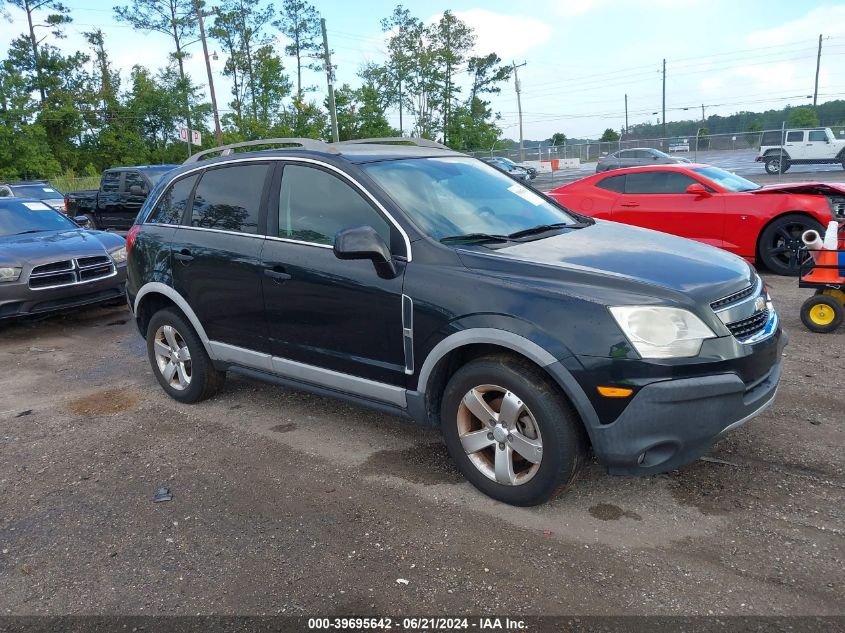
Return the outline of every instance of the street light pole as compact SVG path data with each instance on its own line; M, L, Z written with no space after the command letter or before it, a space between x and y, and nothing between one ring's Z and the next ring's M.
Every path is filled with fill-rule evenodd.
M215 129L215 138L218 146L223 145L223 139L216 99L212 73L205 32L203 17L213 13L203 13L199 0L195 0L194 5L199 25L201 39L204 54L210 93Z

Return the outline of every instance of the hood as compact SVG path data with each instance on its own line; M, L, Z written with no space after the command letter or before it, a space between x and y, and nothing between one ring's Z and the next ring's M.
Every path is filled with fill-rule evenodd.
M804 183L789 183L768 185L756 190L748 192L755 194L778 193L783 193L830 196L841 196L845 195L845 184L830 184L814 182L808 182Z
M496 249L462 250L461 255L464 264L472 268L490 268L491 258L480 255L486 262L473 262L473 255L482 251L512 260L507 268L513 269L515 259L534 269L524 274L553 280L570 281L596 288L624 289L637 294L658 298L691 299L697 303L708 303L743 289L752 283L755 274L749 263L721 249L662 233L598 219L594 225L569 231L555 236Z
M90 231L82 229L65 230L0 237L0 256L3 262L20 266L25 264L34 265L76 257L102 255L125 244L123 238L113 234L97 231Z

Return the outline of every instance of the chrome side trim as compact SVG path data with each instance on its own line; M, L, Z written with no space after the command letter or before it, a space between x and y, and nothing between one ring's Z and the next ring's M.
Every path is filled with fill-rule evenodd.
M404 408L406 404L406 392L404 388L298 362L264 353L258 352L216 341L211 341L210 346L214 359L235 363L288 378L387 403L393 404Z
M422 365L416 391L425 392L430 375L439 360L452 350L466 345L482 343L493 344L508 348L525 356L542 367L556 363L557 359L548 352L535 343L521 336L508 331L491 328L473 328L457 332L445 338L433 348Z
M274 156L239 158L233 155L232 160L220 161L209 164L199 163L194 167L179 174L179 179L197 171L224 165L248 162L284 161L305 163L317 165L335 173L351 183L356 188L375 206L379 209L401 234L406 248L406 258L408 262L412 261L412 254L411 243L408 235L402 227L377 199L360 183L344 171L328 163L311 158L298 156ZM171 186L169 182L154 200L149 201L149 209L154 209L161 197ZM305 242L304 244L322 247L327 246ZM197 227L187 227L180 225L175 225L180 228L199 228ZM159 226L173 226L171 225L159 224ZM147 224L145 216L143 224ZM231 232L240 235L244 233ZM267 239L281 239L269 237Z
M405 371L406 375L413 375L414 371L413 332L413 301L408 295L402 294L402 316L403 338L403 344L405 360Z
M188 318L210 357L215 360L215 356L210 348L208 336L196 315L187 302L178 292L171 287L161 282L148 282L139 289L132 307L133 313L136 317L143 298L147 295L153 293L161 294L172 300Z

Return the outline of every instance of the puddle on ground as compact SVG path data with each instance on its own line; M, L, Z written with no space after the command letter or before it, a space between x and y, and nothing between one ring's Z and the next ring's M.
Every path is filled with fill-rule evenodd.
M385 474L395 476L410 482L426 485L445 484L458 484L465 481L463 477L452 463L445 446L441 443L416 444L408 449L378 451L369 456L362 466L362 472L369 474Z
M285 433L290 432L296 430L297 426L295 423L289 423L285 424L280 424L272 427L268 430L280 433Z
M616 505L605 503L600 503L589 508L590 515L598 519L605 521L615 521L621 518L629 518L640 522L643 518L638 514L634 512L624 510Z
M116 388L99 391L70 401L67 406L68 410L77 415L83 416L114 415L134 408L142 399L142 393L130 388Z

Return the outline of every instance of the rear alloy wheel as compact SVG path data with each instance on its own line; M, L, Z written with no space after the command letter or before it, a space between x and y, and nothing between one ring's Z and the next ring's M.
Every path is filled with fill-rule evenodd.
M765 160L765 169L768 174L782 174L787 172L791 166L790 161L785 157L773 156Z
M794 276L798 274L800 265L807 262L810 257L801 238L804 232L811 229L823 234L825 228L812 218L798 214L789 214L776 219L767 226L761 234L758 243L758 250L761 261L771 272L779 275Z
M441 414L441 426L447 448L465 477L481 491L495 499L514 505L529 506L544 502L559 488L572 482L586 455L586 436L578 416L554 383L534 366L509 357L490 357L473 361L458 370L451 378L444 393Z
M168 308L155 313L148 324L147 335L147 347L150 363L158 381L167 394L176 400L185 403L195 403L210 397L219 391L225 381L225 373L215 369L199 338L193 328L177 310Z

